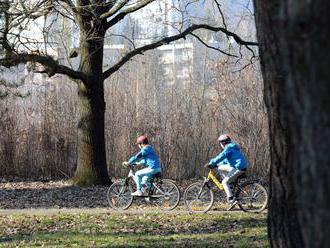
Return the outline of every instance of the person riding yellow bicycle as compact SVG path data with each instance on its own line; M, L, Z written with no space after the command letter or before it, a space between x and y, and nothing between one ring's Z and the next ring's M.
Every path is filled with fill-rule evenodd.
M222 147L223 151L219 153L216 157L212 158L204 167L213 168L218 167L219 171L224 174L224 179L223 177L222 184L227 196L227 200L229 205L228 210L232 208L237 204L237 200L234 198L233 193L230 187L230 183L234 182L237 178L239 176L245 173L247 169L247 162L245 158L238 145L233 142L230 137L226 134L222 134L218 139L219 145Z

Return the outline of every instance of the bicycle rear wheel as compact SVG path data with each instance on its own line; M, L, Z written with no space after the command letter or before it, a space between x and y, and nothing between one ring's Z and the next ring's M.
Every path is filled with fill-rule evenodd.
M154 187L150 196L152 200L157 206L163 210L169 211L175 209L173 208L177 207L180 201L180 192L178 187L172 180L168 179L163 179L158 182L154 184Z
M124 181L120 181L113 183L109 188L107 193L107 197L110 207L114 209L120 210L124 210L130 207L132 203L133 199L132 192L132 186Z
M246 182L241 185L238 186L238 192L237 196L239 204L238 204L241 209L246 212L250 212L259 213L263 211L267 206L268 202L268 194L266 189L260 184L256 182Z
M186 206L190 212L203 212L205 213L210 210L214 202L214 194L212 190L208 186L208 185L203 182L196 182L187 187L187 188L184 193L184 202Z

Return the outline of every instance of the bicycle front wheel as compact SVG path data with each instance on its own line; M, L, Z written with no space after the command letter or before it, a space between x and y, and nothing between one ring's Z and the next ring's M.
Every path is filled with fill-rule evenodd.
M203 182L197 182L192 184L185 190L184 195L184 202L186 206L190 212L203 212L205 213L210 210L214 202L214 194L212 190L208 186L208 185Z
M268 194L266 189L260 184L256 182L246 182L238 187L238 197L239 206L243 211L248 212L260 213L261 212L267 207L268 201Z
M130 207L132 203L133 199L132 192L132 187L128 182L128 184L123 181L119 181L114 183L109 187L107 194L107 197L110 207L114 209L120 210L124 210Z
M155 184L154 187L151 197L158 207L159 207L163 210L165 210L169 211L174 209L179 204L180 198L180 192L178 187L172 180L168 179L162 179L160 182Z

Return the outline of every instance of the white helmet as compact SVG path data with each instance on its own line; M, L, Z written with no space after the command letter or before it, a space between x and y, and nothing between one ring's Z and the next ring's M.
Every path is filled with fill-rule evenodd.
M231 143L231 139L229 135L227 134L223 134L219 136L218 141L220 145L225 145L229 143Z

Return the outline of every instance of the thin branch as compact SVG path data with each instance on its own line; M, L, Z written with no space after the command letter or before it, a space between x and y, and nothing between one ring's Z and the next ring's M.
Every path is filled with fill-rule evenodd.
M59 2L63 2L65 5L69 7L69 10L71 10L74 18L76 20L78 20L79 14L77 8L72 0L58 0Z
M110 20L107 23L105 27L105 29L108 29L120 21L127 15L131 13L135 12L151 3L155 1L156 0L141 0L141 1L134 5L126 9L115 16ZM105 18L104 16L103 18ZM102 15L101 16L102 18Z
M215 50L225 55L233 57L238 57L237 55L231 54L224 51L220 49L209 45L205 42L199 37L196 35L192 33L190 34L193 36L205 46L208 48Z
M222 22L225 28L227 29L227 25L226 24L224 15L221 9L221 7L220 3L216 0L213 1L216 3L217 7L222 19Z
M136 49L134 42L129 38L125 35L121 34L110 33L109 35L104 38L107 38L113 36L120 37L124 38L126 40L131 44L134 49Z
M105 13L100 16L101 19L107 18L114 15L115 14L123 8L129 1L130 0L122 0L120 3L112 7L109 11L110 12Z
M153 43L140 47L129 52L123 57L114 65L108 69L103 73L103 78L105 79L118 70L127 62L133 57L137 55L142 54L146 51L154 49L161 46L183 38L184 39L190 34L194 31L200 29L205 29L217 32L221 31L228 36L232 37L238 44L246 46L246 47L251 46L256 46L259 44L255 42L246 41L242 39L236 34L222 27L216 27L205 24L200 24L198 25L193 25L188 28L179 34L167 37Z
M52 10L54 6L53 2L48 0L42 1L38 3L30 9L27 8L26 3L21 0L19 0L20 5L24 11L22 13L26 19L27 18L34 20L42 16L44 16L50 13ZM44 5L45 5L45 7L41 7Z
M64 3L68 6L69 6L72 11L75 12L76 12L76 7L72 1L70 0L59 0L59 2L63 2Z
M232 71L232 73L237 73L242 71L248 67L254 65L254 64L253 60L250 60L249 63L248 63L239 69Z

